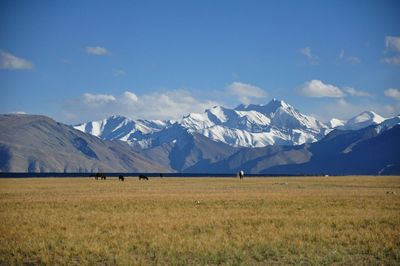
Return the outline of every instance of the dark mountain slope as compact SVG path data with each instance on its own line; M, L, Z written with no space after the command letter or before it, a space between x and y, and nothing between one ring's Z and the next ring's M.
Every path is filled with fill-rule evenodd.
M324 139L316 143L310 145L309 151L312 155L309 161L302 164L291 164L272 167L261 172L265 173L290 174L338 174L342 175L355 174L400 174L400 124L386 131L380 132L379 126L373 126L356 131L336 131L331 133Z
M216 168L210 169L210 165L228 157L239 149L224 143L214 141L200 134L193 133L189 133L187 129L178 124L176 124L164 131L153 133L151 137L151 148L141 150L138 147L137 151L146 157L163 165L169 166L176 171L183 172L206 173L214 173L220 172L224 173L225 169L221 168Z

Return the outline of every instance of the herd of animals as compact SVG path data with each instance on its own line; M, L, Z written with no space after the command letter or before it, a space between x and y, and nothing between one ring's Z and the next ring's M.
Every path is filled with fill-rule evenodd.
M90 178L94 177L95 180L106 180L106 178L107 178L105 174L101 173L95 173L97 174L92 174L88 177ZM138 176L139 180L148 180L150 179L146 176L144 175L140 175ZM118 178L119 181L124 181L125 179L123 175L119 175ZM160 177L162 177L162 174L160 174Z
M95 174L91 174L89 177L89 178L94 177L95 180L106 180L106 175L103 173L97 173ZM139 180L149 180L148 176L141 174L138 177ZM242 170L237 173L237 175L241 180L244 176L244 171ZM125 179L123 175L119 175L118 178L119 181L124 181ZM160 174L160 177L163 178L163 174Z

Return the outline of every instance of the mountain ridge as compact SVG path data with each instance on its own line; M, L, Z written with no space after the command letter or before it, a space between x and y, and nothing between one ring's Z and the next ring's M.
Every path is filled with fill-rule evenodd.
M120 172L150 171L154 172L173 171L168 167L162 166L148 159L136 152L126 143L118 140L110 141L106 141L89 134L84 133L70 126L57 122L50 118L38 115L28 115L14 114L12 115L0 115L0 172L7 172Z
M131 145L117 139L108 141L80 131L44 116L26 115L0 115L0 172L95 172L99 171L110 172L138 172L225 173L234 173L240 170L254 174L331 174L400 174L400 159L397 154L400 149L400 116L385 120L379 124L356 130L348 130L334 129L317 142L294 145L270 145L263 147L236 147L207 137L177 123L150 134L151 138L144 139L142 145Z
M355 130L378 124L386 119L371 111L366 111L346 121L333 119L326 124L311 116L305 115L289 104L284 101L275 98L266 104L259 104L239 105L232 109L221 106L215 106L206 110L202 113L191 113L184 116L179 121L165 120L133 120L119 116L97 121L89 122L73 126L77 129L87 133L93 134L92 127L97 129L94 135L107 140L119 139L127 142L131 145L146 148L152 147L154 133L166 130L176 123L187 129L190 134L200 134L212 140L220 142L236 147L263 147L271 145L298 145L315 142L321 139L333 129ZM112 127L116 119L123 120L124 126L119 125ZM168 135L172 130L168 129Z

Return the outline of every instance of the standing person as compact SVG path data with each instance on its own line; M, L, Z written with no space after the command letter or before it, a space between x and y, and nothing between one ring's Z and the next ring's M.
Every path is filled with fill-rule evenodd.
M239 173L239 178L242 179L243 179L244 175L244 171L242 170L240 170Z

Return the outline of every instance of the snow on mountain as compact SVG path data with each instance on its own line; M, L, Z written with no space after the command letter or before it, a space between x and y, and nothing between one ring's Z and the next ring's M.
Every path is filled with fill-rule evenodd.
M275 144L282 145L296 145L316 141L324 136L329 129L326 125L320 122L313 117L302 114L284 101L274 99L266 105L240 105L234 109L225 108L220 106L216 106L207 110L203 113L192 113L182 118L177 124L191 134L200 134L213 140L234 146L253 147L262 147ZM147 120L130 120L124 117L118 116L113 116L109 118L99 121L90 122L75 126L75 128L84 132L89 133L103 139L110 140L118 139L136 145L146 148L162 144L159 137L164 131L168 129L168 135L174 135L174 127L170 128L174 121ZM181 133L181 130L175 134L177 139ZM154 134L158 132L157 137ZM157 141L153 141L156 137Z
M345 126L343 125L347 122L345 120L335 119L337 118L333 118L328 122L328 126L333 129L341 126Z
M383 131L388 130L397 125L400 125L400 115L385 120L376 127L376 130L378 134L382 132Z
M233 146L256 147L262 147L275 144L284 145L296 145L308 142L313 142L321 138L329 128L312 117L302 114L284 101L274 99L266 105L240 105L234 109L230 109L218 106L212 108L207 110L201 114L190 114L182 119L179 123L184 127L189 129L189 132L194 132L199 133L213 140L229 144Z
M132 120L122 116L112 116L110 117L99 121L95 121L84 123L74 126L74 128L83 132L91 134L105 140L113 140L118 139L129 143L138 140L142 140L144 135L159 131L171 125L175 121L149 120Z
M85 123L74 126L74 128L106 140L113 140L118 139L127 142L133 146L138 146L142 148L151 148L189 135L200 134L214 141L221 142L236 147L262 147L270 145L298 145L318 141L333 129L354 130L381 123L386 119L373 112L367 111L347 121L343 121L335 118L324 124L311 116L305 115L284 101L273 99L268 104L262 105L251 104L247 105L240 105L233 109L217 106L206 110L202 113L192 113L185 116L180 121L140 120L133 120L120 116L113 116L104 120Z
M342 126L338 127L338 129L351 130L356 130L367 127L371 125L376 125L382 123L386 119L372 111L366 111L350 119Z

